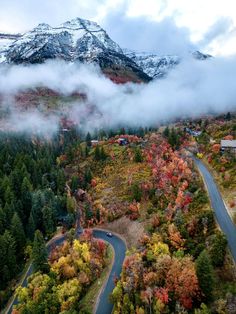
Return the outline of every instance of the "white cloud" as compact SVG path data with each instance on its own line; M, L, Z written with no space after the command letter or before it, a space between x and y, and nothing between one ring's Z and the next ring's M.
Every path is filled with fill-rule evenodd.
M145 17L131 17L125 16L125 12L122 8L120 11L116 10L105 19L103 20L102 25L116 42L123 48L127 48L139 51L146 51L159 54L159 55L174 54L182 55L196 49L190 39L190 35L188 29L184 27L178 27L173 19L169 17L167 17L160 21L153 21Z
M236 85L235 81L236 57L229 58L212 58L205 61L197 61L190 58L175 68L166 79L153 81L148 84L136 84L116 85L100 73L97 68L56 62L49 62L39 65L6 67L0 74L0 92L10 94L26 88L32 88L38 86L44 86L66 94L77 91L87 94L87 100L83 103L79 101L70 104L69 111L70 116L78 123L83 120L85 123L84 128L105 127L117 126L121 124L133 126L145 126L156 125L162 121L186 117L200 116L209 113L224 113L236 109ZM13 111L13 117L10 121L12 125L21 130L31 130L35 122L38 129L47 130L47 121L44 116L34 111L24 114ZM56 129L58 117L50 115L48 121L50 132ZM12 106L12 102L8 102L8 106ZM69 105L65 104L67 109Z
M163 21L172 20L172 24L176 24L180 30L184 28L188 29L190 38L194 44L198 45L202 48L201 44L205 41L205 37L209 37L209 29L217 25L219 21L231 20L231 27L225 32L224 37L215 38L204 47L211 53L221 55L228 55L236 53L236 49L235 32L233 30L236 26L236 19L235 0L144 0L65 0L1 0L0 21L0 31L11 32L20 32L28 30L41 22L46 22L53 26L76 17L91 19L103 24L104 20L109 19L123 10L123 20L138 18L146 17L150 24L155 21L164 25ZM123 37L127 35L124 32ZM144 44L143 51L146 48ZM161 28L160 31L165 32Z

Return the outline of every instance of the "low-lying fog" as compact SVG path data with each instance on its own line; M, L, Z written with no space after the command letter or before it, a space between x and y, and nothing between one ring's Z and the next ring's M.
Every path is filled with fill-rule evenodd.
M114 127L118 125L139 126L148 126L155 125L162 121L171 120L181 117L199 116L208 113L223 113L236 110L236 82L235 78L236 68L236 57L228 58L213 58L203 61L189 59L184 61L169 73L165 79L155 80L147 84L140 84L128 83L124 85L117 85L103 75L99 69L91 65L71 64L65 62L53 61L38 65L1 65L0 70L0 93L3 97L2 106L10 112L8 123L12 124L16 130L33 130L37 129L43 132L53 132L57 129L60 115L51 113L46 116L37 109L32 108L26 112L19 111L14 102L14 95L29 88L44 87L54 90L64 95L70 95L74 92L79 92L87 95L87 99L83 103L75 101L70 104L69 116L79 124L82 119L87 121L87 129L101 126ZM86 106L94 105L97 109L94 114L86 117Z

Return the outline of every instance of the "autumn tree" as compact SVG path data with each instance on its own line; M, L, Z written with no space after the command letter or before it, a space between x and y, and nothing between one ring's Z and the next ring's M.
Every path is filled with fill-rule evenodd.
M167 274L166 282L166 286L174 295L175 300L179 300L182 305L187 309L191 309L193 304L194 299L196 299L199 294L199 289L198 280L195 269L194 263L190 257L185 257L181 259L177 258L173 258L172 263Z

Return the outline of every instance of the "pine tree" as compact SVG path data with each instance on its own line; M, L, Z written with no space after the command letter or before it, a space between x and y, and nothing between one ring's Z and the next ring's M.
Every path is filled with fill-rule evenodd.
M34 238L32 253L32 262L34 269L35 272L40 271L47 272L49 269L49 267L47 259L47 251L45 243L43 237L42 233L38 230L36 230Z
M179 137L174 128L173 129L172 127L171 132L169 132L168 139L169 144L171 145L173 149L177 149L178 148L180 143L179 141Z
M145 134L144 130L141 126L138 130L138 136L143 138Z
M138 146L135 151L134 161L137 162L142 162L143 160L142 154L140 149Z
M65 174L63 170L62 169L58 169L56 172L57 174L56 181L57 191L55 191L59 194L64 192L65 188L66 179L65 178Z
M86 136L86 143L88 147L91 147L92 143L91 142L91 136L89 132L88 132Z
M141 202L142 192L138 184L134 184L132 187L132 200L137 200L135 201L140 202L140 200Z
M107 154L106 154L103 146L102 145L100 152L100 160L104 160L103 161L107 159Z
M205 300L210 301L212 297L212 293L214 285L214 276L213 267L210 258L205 250L199 255L199 256L196 261L196 273L198 278L199 284L200 287L204 295L205 299Z
M10 228L12 236L15 238L16 246L17 257L20 259L23 257L24 248L26 243L26 239L24 229L21 221L17 213L14 213L14 215L11 221L11 228Z
M18 213L19 217L22 222L23 226L25 226L26 228L28 217L26 217L26 214L23 208L23 206L21 200L17 200L17 203L16 201L14 208L15 206L15 211Z
M31 211L35 225L36 230L38 228L42 225L42 209L44 205L44 197L42 192L40 191L36 191L38 192L33 193L32 200L32 209Z
M212 263L214 266L219 267L223 265L226 252L227 242L225 235L219 232L215 237L213 240L213 242L209 252L211 257Z
M45 233L49 236L55 231L55 218L53 210L50 206L44 206L43 210L42 208L43 218L43 225Z
M32 213L31 211L28 221L27 226L27 234L30 240L33 241L34 237L35 230L36 228L34 220Z
M9 279L13 277L16 273L17 268L16 257L16 245L15 240L11 233L7 230L8 231L5 231L2 237L2 246L3 246L1 250L1 261L7 268L9 272Z
M87 186L87 184L90 184L92 179L92 174L90 168L86 168L85 172L84 177L85 186Z
M6 226L4 227L8 228L10 225L10 223L15 211L14 204L15 203L8 204L10 203L6 203L3 210L5 214L6 220Z
M71 183L70 185L72 193L74 193L78 188L79 183L79 179L77 175L73 175L71 179Z
M24 209L25 216L28 217L30 213L32 205L32 197L31 193L33 189L31 184L28 178L26 177L24 177L21 187L21 197L22 205Z
M93 213L88 203L87 205L86 203L85 208L85 218L87 222L89 220L92 219L93 215Z
M90 147L86 145L85 148L84 152L84 156L86 159L89 155L89 150L90 152L89 148Z
M101 160L101 155L99 146L97 145L94 152L94 157L95 161L97 161Z
M126 131L124 127L119 130L119 135L125 135L126 133Z
M231 114L232 113L228 112L225 117L226 120L230 121L231 119Z
M3 234L6 228L6 217L5 213L1 207L0 208L0 235Z
M100 210L101 209L97 208L96 213L96 218L99 223L100 221L100 217L101 219L100 214Z
M9 204L14 201L14 194L10 187L11 186L7 186L7 187L4 194L4 198L5 202Z
M169 137L170 131L168 126L164 129L163 134L167 139Z

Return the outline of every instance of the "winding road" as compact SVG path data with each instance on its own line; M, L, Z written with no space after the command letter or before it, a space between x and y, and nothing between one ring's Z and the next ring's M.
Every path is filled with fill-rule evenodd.
M221 229L226 236L230 250L232 254L234 260L236 263L236 227L228 213L221 195L213 178L206 166L198 158L192 157L199 170L203 177L208 191L212 206L214 210L216 219Z
M110 244L111 244L115 252L114 261L112 268L107 281L104 286L97 303L96 314L112 314L113 304L109 302L109 296L112 291L114 287L114 278L119 277L121 272L126 250L126 245L122 239L115 235L111 237L106 236L107 231L105 230L94 229L93 232L94 237L100 239L104 240ZM52 248L58 245L62 244L65 239L66 235L64 234L54 238L48 242L47 247L49 253ZM27 280L29 276L33 273L33 268L32 264L30 264L22 280L21 286L26 288L27 284ZM11 303L5 311L4 314L8 314L12 313L13 306L18 304L17 296L15 294Z
M126 246L123 240L114 234L112 237L107 237L106 232L97 229L93 231L94 237L97 238L102 239L110 243L114 249L115 252L114 261L110 275L104 288L99 297L98 304L95 314L110 314L112 313L113 305L109 300L109 296L115 286L114 281L114 279L119 277L121 272L124 259L125 258Z
M229 247L235 262L236 262L236 228L229 215L217 186L212 176L204 164L199 159L192 157L204 179L215 214L218 223L221 229L225 234L227 238ZM105 241L112 245L115 253L113 265L107 281L104 286L99 296L95 314L112 314L113 304L109 302L109 296L114 287L114 279L120 276L124 259L125 258L126 246L122 239L115 235L108 237L105 230L94 229L93 232L94 237ZM49 252L53 247L61 244L65 239L65 234L50 240L47 246ZM27 284L27 280L33 271L32 265L31 263L28 269L21 284L24 288ZM13 308L18 302L16 295L15 295L13 300L5 312L5 314L9 314L12 313Z

